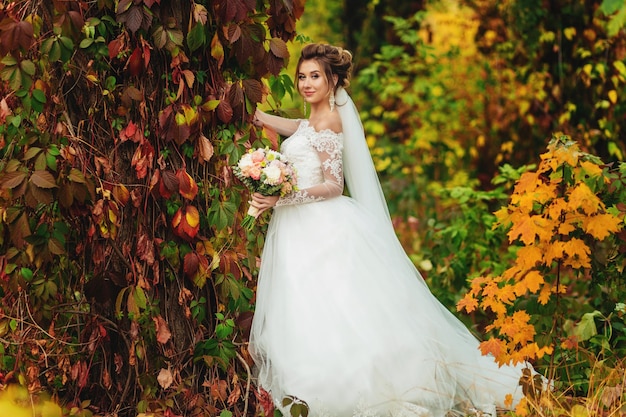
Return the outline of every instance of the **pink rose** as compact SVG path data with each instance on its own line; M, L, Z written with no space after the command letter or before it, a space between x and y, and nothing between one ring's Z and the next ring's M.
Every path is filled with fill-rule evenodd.
M253 162L257 163L262 162L265 158L265 154L263 149L257 149L251 154L252 160Z
M255 165L251 167L249 171L249 176L255 180L259 180L261 175L261 170L260 166L256 165Z

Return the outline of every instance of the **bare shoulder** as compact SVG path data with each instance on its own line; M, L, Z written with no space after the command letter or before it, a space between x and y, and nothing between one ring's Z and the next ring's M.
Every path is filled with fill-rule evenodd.
M341 119L338 112L331 112L329 116L319 120L313 126L316 131L320 132L326 130L330 130L336 133L342 133L342 126Z

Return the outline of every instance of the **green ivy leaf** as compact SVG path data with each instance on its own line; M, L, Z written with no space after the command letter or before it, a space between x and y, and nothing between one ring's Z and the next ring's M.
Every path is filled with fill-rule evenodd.
M193 52L197 50L206 44L206 31L204 26L200 23L196 23L188 33L187 36L187 44L191 52Z

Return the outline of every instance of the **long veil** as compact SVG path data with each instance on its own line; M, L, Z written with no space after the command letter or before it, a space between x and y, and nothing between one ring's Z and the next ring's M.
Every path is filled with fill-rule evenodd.
M391 221L384 194L377 175L365 137L363 126L357 108L349 95L344 88L338 88L336 95L336 106L341 117L344 140L343 165L345 180L351 197L360 203L379 219L384 219L392 227Z
M395 248L396 261L408 264L418 282L428 287L422 276L405 252L395 233L383 191L373 163L357 108L345 89L339 88L336 95L336 104L341 117L344 137L343 163L344 175L350 196L366 208L384 227L379 238L384 246ZM430 320L437 323L438 328L447 330L448 351L446 353L451 362L447 365L464 370L457 375L461 379L468 379L459 386L472 386L476 390L473 394L467 393L469 397L475 400L498 389L515 388L517 380L525 367L533 368L528 363L499 367L491 356L482 356L478 348L478 339L447 308L436 299L428 289L434 308L431 312ZM518 388L514 395L514 404L520 400L522 393ZM503 393L499 398L505 398ZM433 313L437 310L440 314ZM503 382L508 381L508 385Z

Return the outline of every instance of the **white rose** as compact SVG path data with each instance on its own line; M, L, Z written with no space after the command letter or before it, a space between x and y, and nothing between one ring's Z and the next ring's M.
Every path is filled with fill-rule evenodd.
M253 162L250 154L247 154L243 155L238 163L238 167L243 171L250 168L250 167L255 164Z
M274 164L270 164L262 170L262 171L265 176L265 183L272 185L276 185L280 183L281 179L282 173L279 167Z

